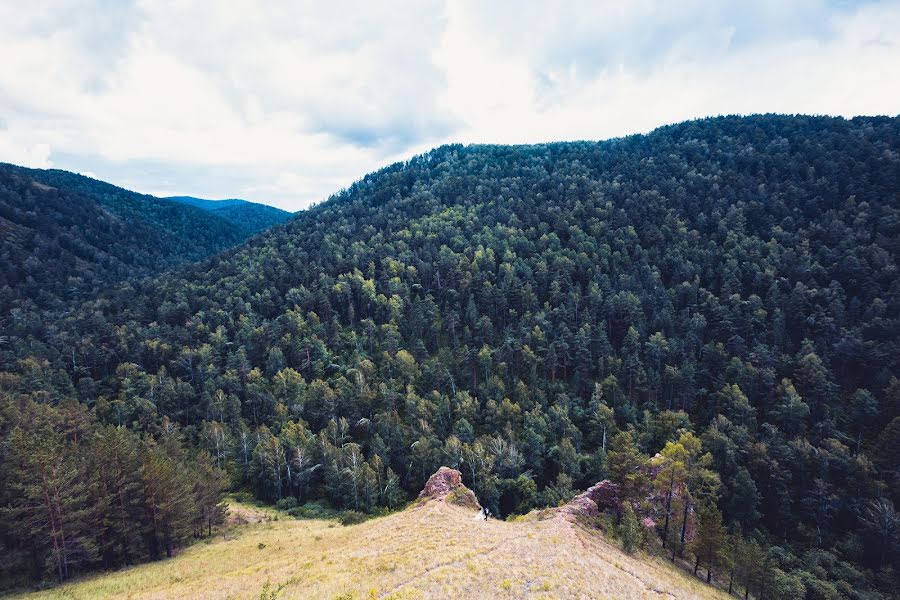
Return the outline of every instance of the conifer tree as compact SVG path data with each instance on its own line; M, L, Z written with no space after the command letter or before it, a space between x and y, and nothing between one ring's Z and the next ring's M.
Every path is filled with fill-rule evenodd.
M650 482L646 472L647 458L639 452L630 431L623 431L613 437L608 454L608 469L611 481L618 485L620 501L623 505L630 502L641 502L644 498Z

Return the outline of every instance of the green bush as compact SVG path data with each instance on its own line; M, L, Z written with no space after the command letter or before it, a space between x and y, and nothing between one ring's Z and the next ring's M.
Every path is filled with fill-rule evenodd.
M595 523L598 528L606 534L617 535L616 526L616 516L610 511L604 511L597 515Z
M287 509L288 514L299 519L323 519L334 518L335 511L318 503L312 502L308 502L300 506Z
M352 510L347 510L340 514L339 520L342 525L347 526L361 523L368 519L370 515Z
M296 508L298 505L297 499L292 496L288 496L290 497L283 498L276 503L276 508L280 510L287 511L291 509Z
M239 491L232 494L233 497L236 502L254 504L258 502L252 493L244 491Z

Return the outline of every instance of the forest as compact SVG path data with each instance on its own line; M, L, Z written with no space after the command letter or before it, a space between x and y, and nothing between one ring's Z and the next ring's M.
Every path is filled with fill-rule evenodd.
M563 503L600 480L610 479L620 491L619 526L649 515L662 549L755 598L878 599L893 597L900 582L900 467L900 119L761 115L702 119L620 139L523 146L447 145L366 176L333 197L237 247L166 273L113 280L89 297L48 305L26 298L0 322L0 549L0 582L21 585L159 557L209 531L222 516L219 495L223 489L243 490L298 513L319 505L371 514L403 506L441 464L459 469L484 506L501 518Z
M230 208L227 215L129 191L82 175L59 170L28 169L0 162L0 317L12 310L52 309L57 312L94 294L94 288L136 277L146 276L211 255L240 243L262 227L283 220L284 211L252 204Z
M292 213L270 206L238 199L209 200L185 196L166 197L168 200L197 207L212 213L235 225L250 234L254 234L290 219Z

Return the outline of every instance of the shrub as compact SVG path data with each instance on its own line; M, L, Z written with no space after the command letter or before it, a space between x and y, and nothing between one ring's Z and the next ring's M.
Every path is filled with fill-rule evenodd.
M347 510L340 515L339 520L342 525L347 526L361 523L368 519L368 515L354 510Z
M289 496L281 499L276 503L276 507L280 510L287 511L298 506L298 502L293 496Z
M598 528L606 534L617 535L615 520L616 522L616 516L610 511L604 511L597 515L595 523Z
M301 506L292 507L287 510L288 514L299 519L325 519L332 518L336 515L333 510L325 507L320 504L312 502L308 502Z

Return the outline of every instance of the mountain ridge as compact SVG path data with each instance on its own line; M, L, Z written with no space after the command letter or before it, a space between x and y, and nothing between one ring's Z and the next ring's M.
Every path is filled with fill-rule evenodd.
M134 192L82 175L56 169L45 170L0 164L3 192L0 216L5 232L1 251L5 259L0 282L1 312L6 313L16 303L32 299L47 307L85 297L94 286L152 275L173 267L196 261L236 245L266 224L234 223L235 217L219 214Z
M257 233L273 226L284 222L292 218L293 214L273 206L237 199L210 200L188 196L172 196L164 199L171 201L186 204L200 208L223 218L252 233Z
M191 196L165 196L163 199L177 202L208 210L241 204L258 204L245 200L236 198L218 199L208 199Z

